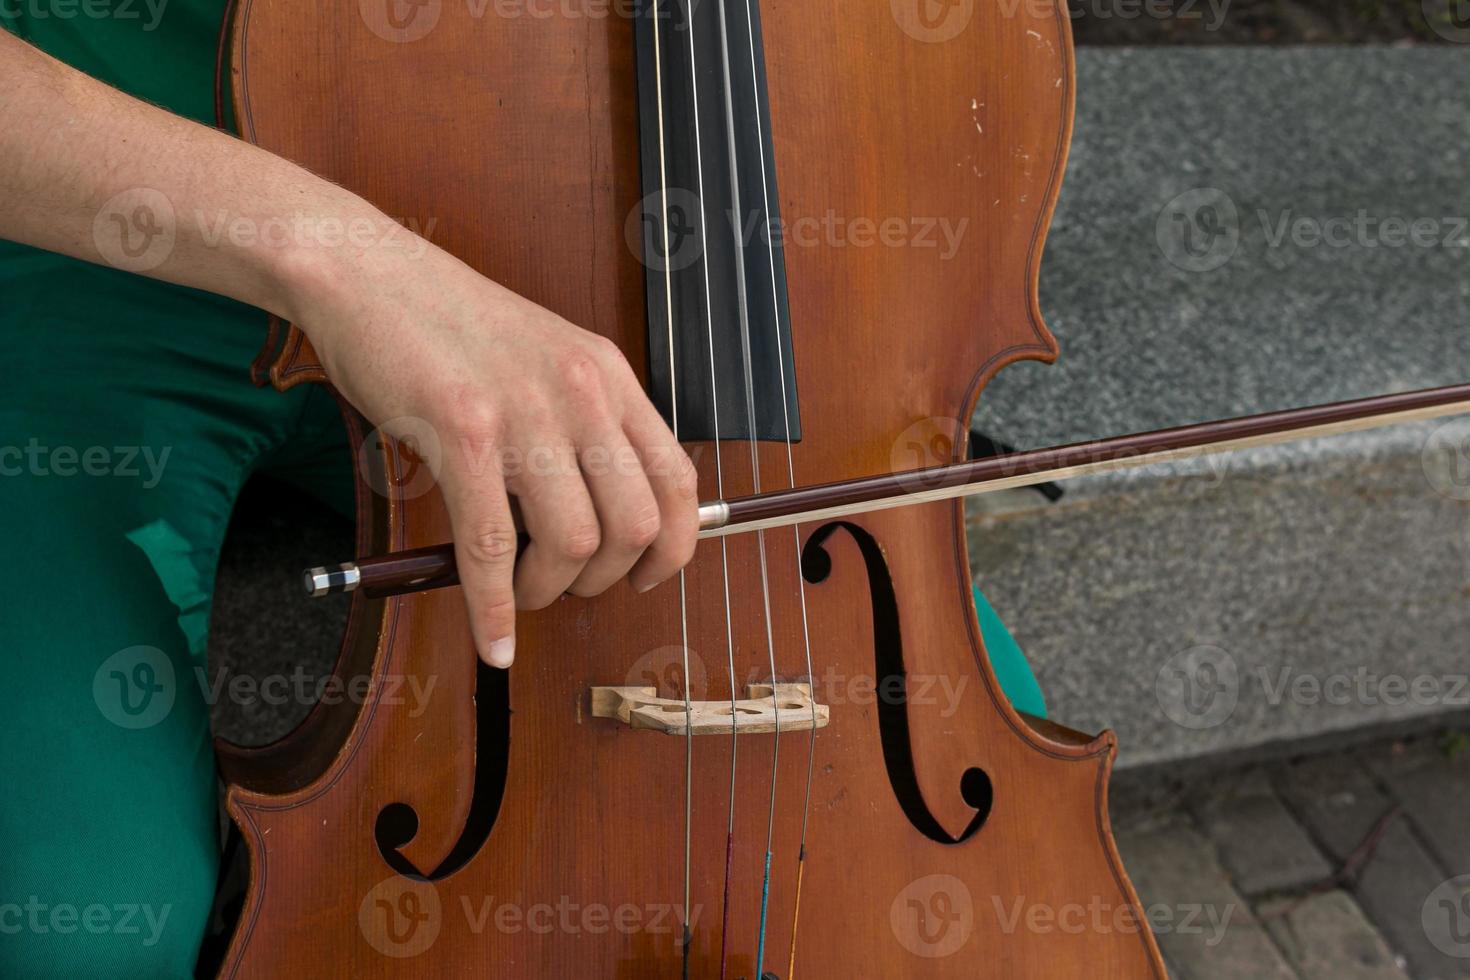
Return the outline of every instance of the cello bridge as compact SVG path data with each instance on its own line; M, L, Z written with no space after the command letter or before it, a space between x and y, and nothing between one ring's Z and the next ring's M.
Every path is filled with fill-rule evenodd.
M720 735L800 732L826 727L830 717L829 707L814 702L810 685L793 683L748 685L744 700L690 701L658 697L655 687L595 687L591 689L591 708L593 717L615 719L634 729L659 731L671 735Z

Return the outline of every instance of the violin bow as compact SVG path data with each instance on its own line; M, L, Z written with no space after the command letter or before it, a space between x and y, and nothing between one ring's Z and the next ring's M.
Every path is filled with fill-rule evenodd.
M1171 428L1041 450L1020 452L971 461L705 503L699 507L701 540L983 494L1184 459L1205 457L1258 447L1470 413L1470 384L1368 398ZM314 597L360 590L376 599L459 584L452 543L307 569L303 574L306 591Z

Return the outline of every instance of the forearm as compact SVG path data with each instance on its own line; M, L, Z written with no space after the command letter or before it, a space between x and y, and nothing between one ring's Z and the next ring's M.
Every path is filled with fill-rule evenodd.
M288 318L296 318L315 282L331 279L331 265L352 262L352 253L386 240L401 244L413 238L359 197L282 159L232 137L137 100L68 67L0 29L0 237L232 297Z

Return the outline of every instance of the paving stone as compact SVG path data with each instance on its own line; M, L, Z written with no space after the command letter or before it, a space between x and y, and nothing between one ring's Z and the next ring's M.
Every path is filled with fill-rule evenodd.
M1405 957L1418 980L1459 980L1470 977L1470 959L1452 957L1435 946L1425 929L1425 902L1450 876L1418 840L1408 818L1402 814L1389 822L1371 858L1365 864L1351 890L1369 918L1397 953ZM1380 820L1395 807L1394 801L1383 793L1357 753L1344 753L1299 761L1281 768L1275 783L1296 815L1336 862L1343 862L1364 843Z
M1299 899L1278 900L1258 908L1258 915L1277 944L1305 980L1410 980L1381 935L1367 920L1358 904L1345 891L1333 891Z
M1123 832L1118 838L1122 854L1173 974L1181 980L1294 980L1298 976L1288 965L1215 858L1214 849L1200 833L1181 819L1151 830Z
M1324 849L1338 868L1362 843L1382 817L1392 809L1394 802L1380 790L1372 775L1353 753L1335 753L1287 762L1276 768L1274 782L1291 810Z
M1418 739L1375 747L1364 754L1365 762L1401 804L1437 859L1452 874L1470 874L1470 754L1464 753L1453 759L1432 739Z
M1200 795L1192 807L1200 827L1216 846L1222 866L1228 871L1238 891L1253 896L1311 885L1330 877L1333 869L1276 794L1264 770L1254 769L1224 777Z
M1365 868L1353 893L1374 923L1394 948L1408 959L1415 977L1425 980L1470 980L1470 959L1448 955L1433 944L1426 930L1425 903L1449 878L1415 837L1407 820L1399 818L1390 825L1374 857Z

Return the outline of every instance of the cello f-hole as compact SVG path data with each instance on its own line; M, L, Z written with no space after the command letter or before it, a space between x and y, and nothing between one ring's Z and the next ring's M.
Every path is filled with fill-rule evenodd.
M950 845L962 844L976 834L990 816L994 801L994 786L989 774L979 767L971 767L962 775L958 789L962 799L976 812L962 832L952 835L935 817L925 801L918 782L907 712L907 684L897 599L885 557L877 540L861 526L847 522L832 522L816 530L803 549L801 560L803 577L814 586L829 578L834 560L824 545L835 531L845 530L858 546L864 560L868 580L873 628L877 718L884 761L893 793L908 820L921 834L938 843Z

